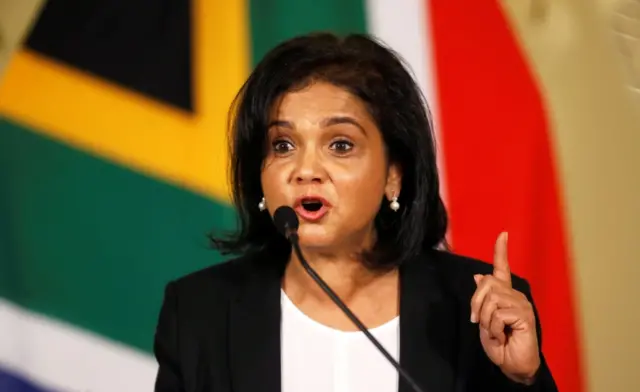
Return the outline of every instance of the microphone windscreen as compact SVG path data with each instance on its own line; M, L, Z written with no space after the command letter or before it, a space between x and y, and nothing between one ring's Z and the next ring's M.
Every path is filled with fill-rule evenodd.
M274 223L279 232L288 237L288 232L297 230L299 226L299 221L296 213L291 207L287 206L282 206L277 208L274 214Z

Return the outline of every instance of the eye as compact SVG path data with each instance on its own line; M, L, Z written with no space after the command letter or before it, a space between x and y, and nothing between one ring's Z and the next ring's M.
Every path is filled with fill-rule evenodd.
M335 151L339 154L345 154L349 152L353 149L354 145L353 143L347 140L337 140L333 142L332 141L330 148Z
M293 150L293 148L294 148L292 143L286 140L282 139L277 139L279 140L274 140L272 143L272 148L275 153L280 154L285 154Z

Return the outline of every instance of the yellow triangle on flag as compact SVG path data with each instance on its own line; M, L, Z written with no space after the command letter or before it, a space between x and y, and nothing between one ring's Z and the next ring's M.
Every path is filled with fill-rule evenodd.
M192 16L194 65L195 114L187 113L40 55L24 49L15 53L0 85L0 114L24 123L44 134L73 146L201 194L223 200L229 200L226 172L227 156L226 130L227 110L235 94L248 74L249 64L249 41L245 7L244 2L223 3L214 1L196 0Z

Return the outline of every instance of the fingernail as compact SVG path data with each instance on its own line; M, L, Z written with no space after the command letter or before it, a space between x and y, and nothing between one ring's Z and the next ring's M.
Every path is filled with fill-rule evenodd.
M471 323L475 323L477 322L476 315L473 313L471 313L470 321Z
M482 276L483 275L477 274L475 275L474 276L474 280L476 284L479 284L480 280L481 282Z

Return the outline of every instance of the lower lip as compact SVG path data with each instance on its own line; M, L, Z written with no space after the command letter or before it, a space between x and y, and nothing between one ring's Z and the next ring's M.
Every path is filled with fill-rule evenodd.
M319 210L315 211L309 211L305 209L301 206L298 206L295 210L300 217L306 221L313 222L318 221L326 215L329 211L326 206L322 206Z

